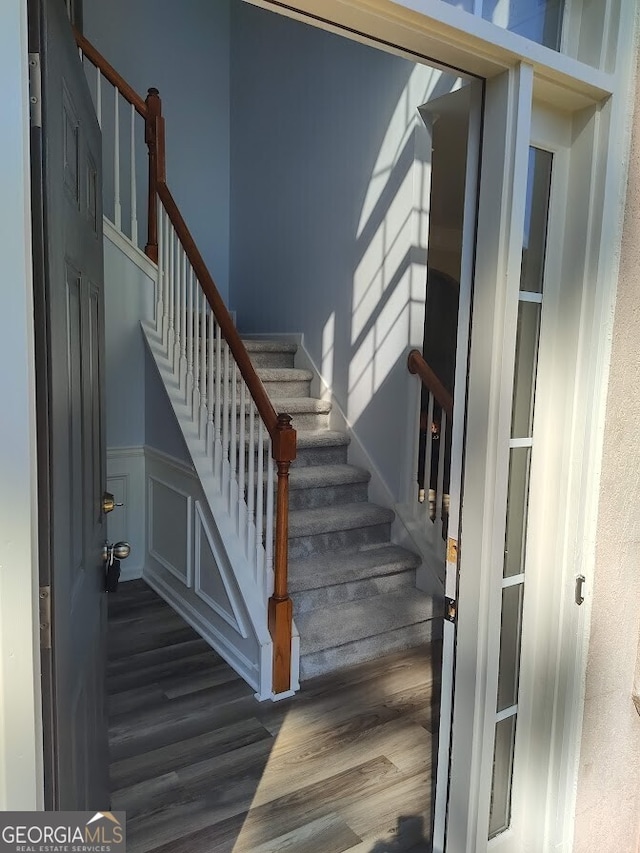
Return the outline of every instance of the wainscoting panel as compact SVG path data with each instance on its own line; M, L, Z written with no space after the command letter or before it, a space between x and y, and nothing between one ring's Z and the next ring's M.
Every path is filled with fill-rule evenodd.
M201 504L196 501L195 530L195 592L207 605L245 638L249 635L241 615L241 610L233 589L233 581L219 567L224 565L218 548L213 541Z
M193 575L192 556L192 500L189 494L176 487L153 476L148 476L148 547L149 555L186 586L191 588Z
M114 495L116 503L122 503L107 515L107 534L109 542L127 541L131 547L130 556L121 562L121 580L125 581L142 577L146 554L145 493L145 447L107 448L107 482L106 489Z
M145 453L148 545L143 577L156 592L221 654L228 662L257 692L259 699L268 698L271 694L264 689L270 669L271 643L264 615L264 605L253 598L233 571L194 469L183 462L147 446ZM256 612L252 614L248 608L253 606Z

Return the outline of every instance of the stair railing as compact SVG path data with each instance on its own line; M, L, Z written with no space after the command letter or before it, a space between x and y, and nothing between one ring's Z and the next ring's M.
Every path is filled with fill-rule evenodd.
M438 527L438 539L446 541L449 510L449 490L453 403L453 398L418 349L412 349L408 355L407 364L409 372L419 377L423 385L417 479L418 483L418 501L422 504L427 496L428 517L431 522Z
M254 581L268 601L268 625L273 644L273 692L280 695L291 688L292 603L288 593L288 540L289 468L296 455L296 432L291 425L291 417L275 410L166 182L164 128L161 100L157 89L150 89L144 101L79 32L74 33L82 56L95 68L94 98L98 119L102 124L103 78L114 88L113 129L114 227L122 229L120 189L120 147L121 137L119 97L130 105L130 169L129 209L131 214L130 240L138 245L135 159L136 115L144 119L144 137L148 152L149 169L146 254L159 267L155 298L155 325L194 431L202 441L224 512L228 513L255 576ZM274 461L278 488L274 489Z

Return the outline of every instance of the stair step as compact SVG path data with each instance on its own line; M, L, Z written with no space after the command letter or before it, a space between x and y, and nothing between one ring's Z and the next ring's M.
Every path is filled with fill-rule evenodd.
M274 407L278 413L286 413L292 417L292 427L299 431L315 431L328 428L331 405L330 401L326 401L310 397L277 397L273 399ZM236 401L236 415L239 424L239 415L241 407L240 399ZM245 413L246 423L249 424L249 407L245 399Z
M289 497L291 510L306 509L367 501L370 476L369 471L345 464L338 465L320 465L297 468L294 465L291 469L289 482L290 488Z
M350 440L348 433L326 429L320 430L298 431L297 436L297 455L291 470L309 466L347 464L347 451Z
M363 580L367 578L412 571L416 569L420 563L420 558L414 553L395 545L385 545L362 549L340 550L289 561L290 588L292 592L298 593L356 580Z
M291 368L259 367L256 371L264 385L267 392L271 398L297 398L310 396L310 385L313 375L311 371L303 369Z
M390 536L390 526L395 516L392 510L369 503L344 504L338 507L325 507L313 509L295 510L289 513L289 557L294 559L321 552L349 547L376 544L388 541Z
M309 397L279 397L275 398L274 406L279 413L286 413L292 416L292 426L298 431L303 431L327 429L329 425L329 417L332 407L330 401Z
M293 368L295 354L297 350L297 344L272 340L244 340L243 342L255 367Z
M415 589L388 594L382 594L358 601L350 601L327 608L303 613L295 618L301 640L301 678L308 678L321 673L338 669L394 651L409 648L428 641L432 638L434 610L432 597Z
M291 562L289 568L289 587L294 603L294 612L296 617L311 610L328 607L343 603L415 588L415 571L420 561L416 555L397 546L386 545L364 550L341 550Z

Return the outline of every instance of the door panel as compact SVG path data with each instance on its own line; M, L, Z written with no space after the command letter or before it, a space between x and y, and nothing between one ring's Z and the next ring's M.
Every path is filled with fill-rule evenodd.
M34 0L29 7L30 50L40 54L42 77L42 130L32 149L32 175L41 177L34 185L34 222L40 225L41 246L33 246L37 313L37 360L41 372L37 387L39 418L39 465L48 469L39 481L47 535L40 540L43 550L42 583L52 585L52 649L43 651L46 783L48 808L102 810L109 806L105 690L106 605L102 553L106 530L101 501L106 471L102 410L104 323L102 283L103 273L101 222L101 137L64 4L58 0Z

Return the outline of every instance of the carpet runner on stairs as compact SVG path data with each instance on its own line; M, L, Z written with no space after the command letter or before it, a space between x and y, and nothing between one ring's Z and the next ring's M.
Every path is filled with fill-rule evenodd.
M303 679L430 641L433 614L433 599L416 588L416 572L420 557L391 543L391 524L395 518L392 510L368 502L369 472L348 464L349 434L329 429L330 402L311 397L312 372L294 368L297 346L289 342L248 340L244 343L277 411L291 413L298 436L298 455L290 471L289 578L301 648L300 675Z

